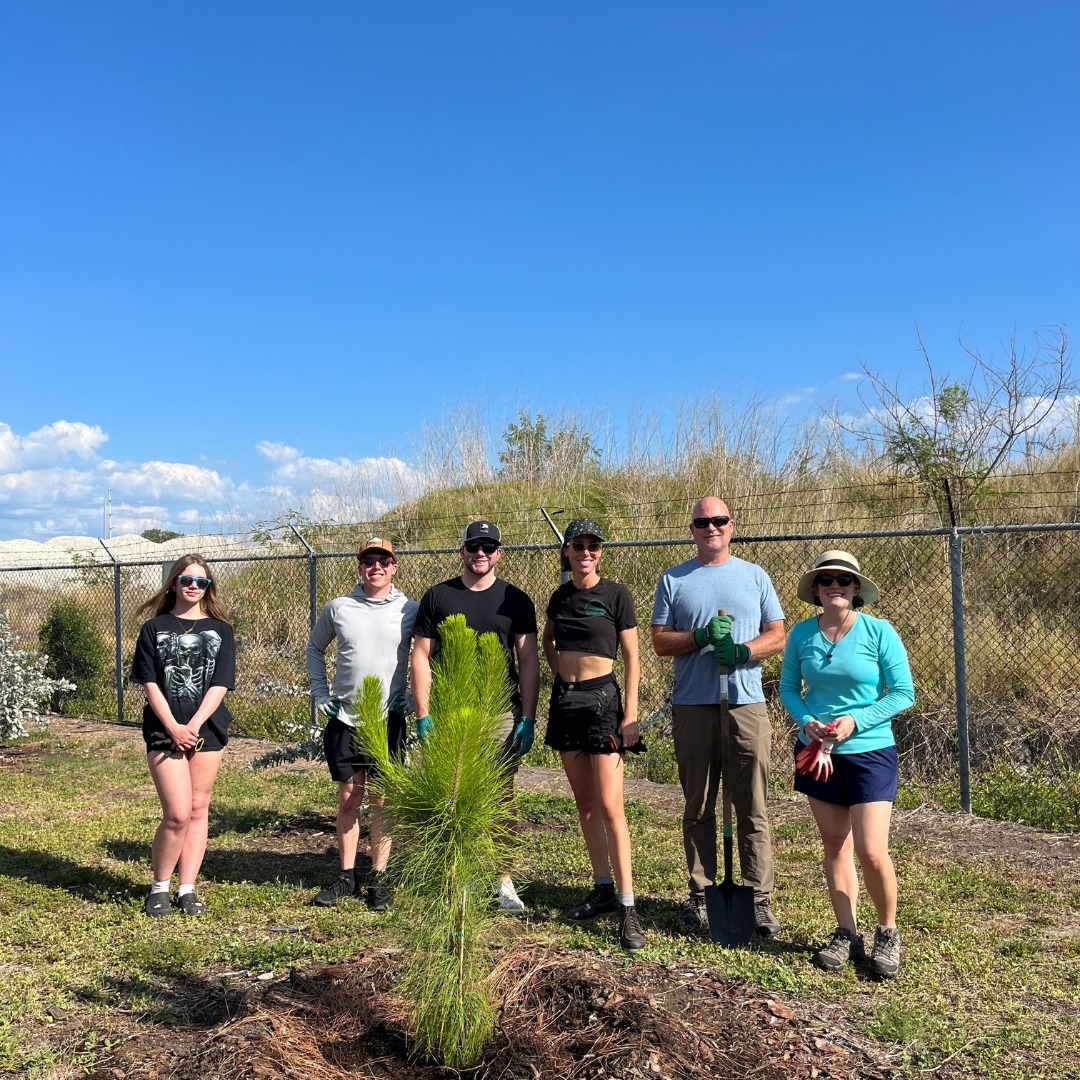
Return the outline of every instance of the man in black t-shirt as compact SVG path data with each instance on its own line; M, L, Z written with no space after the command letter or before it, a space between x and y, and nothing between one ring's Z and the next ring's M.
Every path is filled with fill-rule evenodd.
M506 650L509 679L514 687L510 710L501 733L508 764L509 788L519 760L532 746L540 677L535 607L527 594L496 577L495 570L501 556L501 535L498 527L487 521L474 521L465 528L459 550L463 566L461 576L431 587L421 600L414 631L414 643L411 661L411 680L417 718L417 735L422 741L433 726L428 712L431 683L431 665L439 650L438 625L451 614L463 614L469 627L477 633L495 633ZM522 914L525 910L509 875L502 875L495 889L500 909L509 914Z

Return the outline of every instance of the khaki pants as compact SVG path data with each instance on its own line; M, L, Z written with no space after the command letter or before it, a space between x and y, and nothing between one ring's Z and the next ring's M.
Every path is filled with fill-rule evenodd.
M705 886L717 882L717 802L721 781L722 749L719 704L707 705L673 705L673 741L684 798L683 833L691 896L700 896ZM754 703L730 708L733 759L729 773L733 806L737 817L737 837L742 883L753 886L756 900L771 896L774 880L770 830L767 812L767 796L771 747L771 729L765 703Z

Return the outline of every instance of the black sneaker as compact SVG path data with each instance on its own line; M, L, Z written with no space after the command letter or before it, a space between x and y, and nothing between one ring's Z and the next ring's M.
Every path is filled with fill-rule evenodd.
M629 952L637 952L644 948L646 943L645 935L635 906L628 906L618 905L621 912L619 939L621 948Z
M861 935L854 933L846 928L838 927L834 931L828 943L814 955L813 960L816 965L827 971L838 971L849 962L859 964L865 959L864 943Z
M894 927L889 928L879 925L875 929L874 940L868 966L872 972L882 978L892 978L897 975L900 967L901 941L898 930Z
M356 885L353 870L342 871L339 877L315 896L312 901L315 906L326 907L332 906L344 898L354 896L356 892Z
M781 933L781 925L772 912L769 899L763 898L755 901L755 931L759 936L773 937Z
M171 902L169 892L149 892L144 903L144 913L151 917L161 917L173 915L176 911Z
M596 884L592 893L580 904L567 910L565 914L566 918L576 921L582 921L591 919L601 914L612 913L619 911L618 899L613 883Z
M692 895L681 905L678 917L678 925L680 930L689 933L696 933L708 928L708 922L704 896L698 896Z
M366 905L373 912L385 912L394 909L394 896L393 889L386 878L385 872L372 871L371 883L366 890Z

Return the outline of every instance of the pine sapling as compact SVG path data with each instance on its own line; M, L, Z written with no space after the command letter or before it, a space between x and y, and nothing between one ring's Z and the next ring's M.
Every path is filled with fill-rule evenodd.
M423 745L413 751L407 765L389 758L379 679L368 677L354 703L359 747L377 761L379 776L370 783L373 791L386 797L395 842L390 871L401 890L408 925L406 945L408 960L402 987L412 1004L412 1023L417 1050L455 1069L474 1065L495 1028L495 1015L487 981L493 966L482 932L492 918L491 889L495 877L507 863L510 846L509 780L497 735L510 704L505 655L495 634L476 635L457 614L439 625L441 648L432 670L430 713L434 726Z

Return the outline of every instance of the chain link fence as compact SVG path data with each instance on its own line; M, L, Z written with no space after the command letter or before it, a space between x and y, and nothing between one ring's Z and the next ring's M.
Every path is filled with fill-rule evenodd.
M969 809L971 792L1002 761L1022 768L1042 764L1076 767L1080 762L1080 604L1075 586L1080 568L1080 524L1063 524L776 536L735 537L733 552L766 568L776 587L790 625L814 612L795 597L796 581L825 547L852 549L883 594L871 613L892 621L909 650L917 695L916 707L894 722L906 785L956 793L960 804ZM324 603L356 586L356 551L315 551L297 533L291 545L278 540L240 554L205 551L236 627L238 650L237 686L229 701L238 733L291 742L307 736L312 717L306 686L304 652L310 626ZM39 631L58 601L74 601L92 621L111 658L98 683L80 693L81 714L136 723L142 714L142 689L125 682L142 620L139 606L160 584L169 561L119 559L111 562L0 569L0 603L26 647L37 648ZM690 540L663 539L608 543L603 556L603 574L629 586L637 606L642 660L641 713L650 754L627 764L631 773L674 782L668 701L672 663L652 653L649 626L655 586L662 571L694 554ZM557 544L507 545L498 572L534 598L541 624L547 600L561 579ZM431 585L461 572L456 548L399 548L398 588L416 599ZM791 777L791 729L778 698L779 656L764 664L764 682L774 725L774 773L786 781ZM545 716L550 679L544 664L539 719Z

